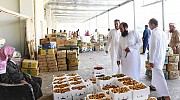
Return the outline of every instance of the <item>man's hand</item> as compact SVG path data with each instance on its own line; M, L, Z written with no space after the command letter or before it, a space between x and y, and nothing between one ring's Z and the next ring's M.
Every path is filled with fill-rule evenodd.
M28 83L24 80L21 80L20 83Z
M143 36L142 38L142 42L144 40Z
M126 52L130 52L130 48L129 50L128 46L125 50Z
M154 68L154 64L153 63L149 63L150 67L153 68Z
M117 65L119 66L120 65L120 61L117 61Z
M176 46L175 46L171 48L174 50L176 50Z
M107 55L108 53L108 51L104 51L106 52Z

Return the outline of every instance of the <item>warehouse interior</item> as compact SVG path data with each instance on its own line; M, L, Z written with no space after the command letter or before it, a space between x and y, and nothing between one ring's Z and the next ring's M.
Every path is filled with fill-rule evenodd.
M156 18L159 23L158 27L166 33L167 38L167 43L169 43L171 39L171 34L169 31L169 23L175 23L176 29L180 31L180 11L178 11L180 0L0 0L0 49L4 46L11 46L15 48L18 53L14 59L20 69L24 73L26 73L42 78L42 85L41 89L43 95L38 100L93 100L88 98L88 95L84 95L70 98L63 97L63 92L57 99L54 90L54 75L66 74L66 75L74 73L79 74L87 88L89 80L95 75L94 67L103 67L104 75L112 75L111 60L110 53L106 54L105 48L106 48L109 30L114 29L114 20L118 19L122 22L127 22L129 30L135 30L143 38L144 25L148 25L150 18ZM180 81L179 77L180 73L180 69L170 71L167 66L172 63L168 57L169 61L165 61L166 66L164 74L166 79L171 100L180 100ZM148 54L148 50L144 55L140 55L141 59L140 74L142 83L144 83L148 88L151 84L152 71L149 71L147 67ZM29 63L33 63L36 62L35 75L32 74L30 70L34 70L28 66L34 66ZM148 96L148 98L153 97L157 97L156 91L151 91ZM55 66L51 63L54 66L48 67L48 61L54 59L55 59ZM178 63L179 55L175 55L176 58L173 63ZM0 82L0 88L9 87L1 83ZM98 39L94 38L94 33L98 33ZM168 53L173 55L172 50L168 49ZM36 100L35 98L31 99L18 99L21 100ZM152 100L150 99L140 99L136 98L135 100ZM99 90L96 90L96 93L103 92ZM171 71L175 73L172 76L170 73ZM109 100L117 100L113 98L108 99ZM96 94L94 92L86 94ZM7 98L3 100L13 100ZM46 45L43 44L50 44L50 47ZM132 100L134 99L130 98L128 100ZM142 52L142 46L140 50ZM153 100L159 100L157 99L152 99ZM57 66L61 65L61 67ZM101 100L105 99L97 99Z

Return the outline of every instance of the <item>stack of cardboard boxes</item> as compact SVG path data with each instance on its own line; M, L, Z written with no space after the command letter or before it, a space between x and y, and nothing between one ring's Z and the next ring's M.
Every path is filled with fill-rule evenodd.
M57 37L57 36L53 34L50 34L46 35L46 38L40 39L40 45L42 45L42 49L39 50L38 60L39 62L40 71L43 72L59 71L63 71L68 69L67 55L67 51L58 51L56 54L56 48L66 47L67 46L69 47L74 46L72 47L77 46L77 39L75 38L67 40L66 37ZM73 54L70 53L68 58L70 65L70 70L74 70L78 69L78 64L77 53ZM74 63L75 62L77 63Z
M95 51L100 51L100 43L96 43L95 46Z
M178 65L179 59L179 54L174 54L171 56L169 56L169 60L168 58L169 62L166 67L167 72L168 70L168 75L169 79L178 79L179 77Z
M31 75L31 76L35 76L39 75L39 72L38 61L34 60L30 60L24 59L26 60L23 60L22 64L22 68L21 69L22 73L27 73Z
M75 51L69 51L67 52L68 66L69 70L78 70L78 57L76 49Z
M166 79L178 79L179 77L178 65L179 59L179 54L173 54L173 53L172 49L167 48L167 50L164 64L163 69L164 75ZM148 61L146 61L146 66L147 72L146 70L146 75L151 78L152 77L152 73L151 69L149 65L149 61ZM149 60L149 53L148 55L148 60Z
M87 51L89 52L93 51L93 46L95 46L91 43L88 43L87 46Z
M58 69L59 71L63 71L67 70L66 57L66 51L59 51L58 50L57 55Z
M46 59L48 68L48 69L50 72L53 71L58 71L56 58L55 53L55 49L48 49L44 50L40 50L40 54L42 56L43 54ZM45 60L44 59L44 61L45 61Z
M104 35L103 34L99 34L99 37L100 49L102 52L104 49Z
M82 52L86 52L87 50L87 42L82 42L81 47Z
M49 70L47 65L46 56L47 55L38 55L37 58L39 66L40 72L48 72Z
M58 71L56 58L55 53L53 54L46 55L47 64L49 69L49 73L50 72Z

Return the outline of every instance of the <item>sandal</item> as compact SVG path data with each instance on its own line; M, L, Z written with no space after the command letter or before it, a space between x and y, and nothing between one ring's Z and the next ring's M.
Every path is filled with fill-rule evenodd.
M151 91L156 91L156 88L153 86L149 86Z
M157 100L163 100L162 97L158 97Z
M163 97L158 97L157 100L165 100L165 97L161 96Z

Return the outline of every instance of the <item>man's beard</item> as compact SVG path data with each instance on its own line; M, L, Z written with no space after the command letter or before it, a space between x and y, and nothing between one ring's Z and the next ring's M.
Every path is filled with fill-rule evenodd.
M125 37L129 34L128 31L125 31L121 33L122 37Z
M172 31L174 30L169 30L170 33L174 32Z

